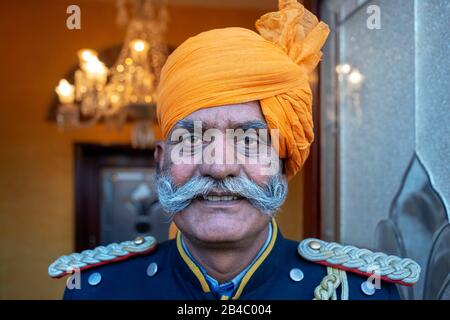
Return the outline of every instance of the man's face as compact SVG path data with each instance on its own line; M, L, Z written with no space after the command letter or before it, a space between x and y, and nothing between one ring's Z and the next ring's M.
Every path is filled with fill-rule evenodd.
M272 176L264 173L263 166L268 166L260 161L242 161L243 159L250 156L243 146L254 143L261 144L261 139L257 142L248 138L233 151L235 162L225 158L230 151L230 145L226 143L226 130L233 129L254 130L254 132L267 127L258 102L251 102L247 103L202 109L191 114L173 128L172 132L177 129L186 129L183 124L201 123L203 131L210 129L216 129L224 135L214 142L222 153L219 157L223 157L221 163L211 163L203 160L199 163L177 163L173 161L172 150L178 145L171 142L158 143L155 155L162 173L169 175L176 186L182 185L195 177L207 177L220 181L226 178L246 178L260 186L265 186ZM210 244L227 242L231 243L253 238L267 226L271 216L260 211L245 198L228 198L236 195L218 189L209 191L208 195L194 198L187 207L174 215L174 221L178 228L192 240ZM196 141L203 137L195 137L193 132L189 139ZM200 149L205 149L205 142L199 142L204 145ZM237 161L238 156L241 161Z

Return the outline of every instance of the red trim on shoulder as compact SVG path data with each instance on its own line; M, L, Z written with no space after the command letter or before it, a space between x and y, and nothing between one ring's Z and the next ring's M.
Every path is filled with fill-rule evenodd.
M91 264L80 268L80 271L82 271L107 264L124 260L134 256L144 255L149 253L153 251L157 248L157 244L156 243L153 247L141 252L130 252L129 254L122 256L116 258L111 260L103 261L100 262L95 264ZM73 273L71 272L65 272L60 275L51 278L55 279L59 279L67 275L71 275Z
M371 276L377 276L371 273L366 273L361 271L357 269L347 267L340 265L332 264L325 261L311 261L328 267L332 267L346 271L347 271L358 274L364 276L370 277ZM379 278L384 281L392 283L410 287L414 285L414 284L404 282L400 280L393 280L385 276L380 276Z

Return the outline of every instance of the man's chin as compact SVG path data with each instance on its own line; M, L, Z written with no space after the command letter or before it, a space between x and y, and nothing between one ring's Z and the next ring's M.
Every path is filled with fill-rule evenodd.
M175 222L182 232L202 243L216 244L227 243L227 244L240 242L249 236L256 225L261 224L262 214L246 200L243 199L229 205L221 204L213 204L199 200L195 200L184 210L174 217Z
M242 220L238 213L234 213L218 212L213 214L191 213L186 212L184 217L178 217L182 218L175 222L180 228L182 232L205 244L217 244L238 242L245 238L251 226L246 225L251 221L242 221ZM186 218L191 214L196 215L195 219Z
M221 214L217 214L217 216L208 217L205 221L200 222L190 226L190 231L195 238L202 242L207 243L229 243L236 242L242 240L245 236L248 230L248 226L244 224L240 223L231 217Z
M196 240L203 244L203 245L216 246L226 245L229 246L229 245L234 243L238 243L242 241L242 237L237 235L233 233L228 233L230 234L210 235L200 234L196 234Z

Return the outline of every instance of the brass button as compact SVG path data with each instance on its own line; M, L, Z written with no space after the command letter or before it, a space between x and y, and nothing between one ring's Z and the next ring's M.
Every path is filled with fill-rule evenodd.
M371 282L367 281L364 281L361 285L361 289L364 294L370 296L374 295L376 290L375 286Z
M136 245L140 245L144 243L145 239L142 237L138 237L134 240L134 244Z
M97 272L95 272L90 275L88 279L88 283L92 286L96 286L97 285L101 282L102 278L101 274Z
M291 280L295 281L293 282L298 282L302 280L303 280L304 276L303 272L298 268L292 268L289 273Z
M319 250L321 248L321 244L319 242L315 241L311 241L309 244L309 247L314 250Z
M147 274L149 277L153 277L157 272L158 271L158 267L157 263L153 262L151 263L150 263L147 269Z

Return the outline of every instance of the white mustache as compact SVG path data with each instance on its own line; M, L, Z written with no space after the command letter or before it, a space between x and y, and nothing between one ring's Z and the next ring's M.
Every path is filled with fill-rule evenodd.
M182 185L176 186L173 182L172 178L167 174L160 174L157 180L157 189L161 206L168 213L175 214L181 211L191 204L195 198L206 196L211 193L216 193L235 196L244 198L263 213L273 215L281 206L285 200L287 193L287 181L280 175L272 176L265 186L261 186L247 178L241 177L232 177L221 180L217 180L210 177L202 176L194 177Z

